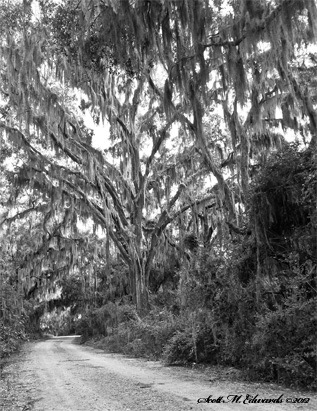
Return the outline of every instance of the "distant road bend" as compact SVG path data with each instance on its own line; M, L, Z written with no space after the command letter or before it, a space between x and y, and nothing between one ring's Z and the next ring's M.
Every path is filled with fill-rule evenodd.
M309 404L280 404L206 403L197 403L198 398L205 398L211 395L215 399L222 395L225 399L229 395L242 395L243 400L247 394L254 395L258 394L259 398L278 398L282 393L284 398L296 395L292 391L273 385L238 383L220 381L215 377L188 368L174 367L165 367L158 362L133 359L122 355L110 354L100 350L78 344L80 337L69 336L65 337L56 337L43 341L39 341L26 344L18 361L9 365L5 371L11 380L8 386L11 391L10 398L17 396L15 405L7 401L0 407L1 411L21 410L50 411L151 411L208 410L235 411L250 410L254 411L297 410L317 410L317 399L311 397Z

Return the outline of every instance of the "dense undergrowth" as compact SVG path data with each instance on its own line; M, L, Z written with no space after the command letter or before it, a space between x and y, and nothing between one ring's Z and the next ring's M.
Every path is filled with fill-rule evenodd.
M3 283L2 286L0 326L0 362L8 357L19 349L22 343L30 339L38 338L42 336L42 332L40 328L40 319L44 311L44 304L36 304L32 301L24 301L18 298L17 292L13 286L7 283Z
M142 319L138 318L133 306L109 304L97 309L88 310L75 327L77 332L83 335L83 340L98 340L98 346L110 351L157 360L161 359L168 364L207 363L205 364L235 366L244 370L246 377L263 379L291 385L314 388L315 364L316 318L315 314L316 298L311 299L305 303L297 292L288 296L283 307L269 310L263 302L263 309L256 308L256 294L250 289L237 289L231 293L220 285L218 289L212 289L215 298L208 308L197 307L184 309L181 314L176 315L171 313L170 307L161 307L155 304L148 315ZM200 294L202 290L198 285L196 292ZM175 299L179 298L176 290Z

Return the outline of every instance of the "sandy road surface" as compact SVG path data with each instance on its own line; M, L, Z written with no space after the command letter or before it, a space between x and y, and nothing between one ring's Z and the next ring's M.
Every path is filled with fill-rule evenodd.
M95 410L106 411L151 411L208 410L235 411L250 410L254 411L297 410L317 410L317 400L316 395L295 392L271 385L238 383L220 381L212 375L179 367L164 367L157 362L134 359L119 355L105 353L101 350L79 345L75 337L57 337L47 340L26 344L21 354L5 370L0 386L0 411L28 410L41 411L91 411ZM282 394L283 404L242 404L247 394L254 395L258 394L258 398L276 399ZM228 395L242 395L239 403L197 403L197 398L205 398L210 395L216 399L221 395L226 402ZM287 397L311 397L308 404L297 405L286 403Z

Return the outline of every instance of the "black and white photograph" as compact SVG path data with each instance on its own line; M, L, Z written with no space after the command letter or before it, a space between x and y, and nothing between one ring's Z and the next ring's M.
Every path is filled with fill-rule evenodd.
M0 0L0 411L314 411L317 405L317 0Z

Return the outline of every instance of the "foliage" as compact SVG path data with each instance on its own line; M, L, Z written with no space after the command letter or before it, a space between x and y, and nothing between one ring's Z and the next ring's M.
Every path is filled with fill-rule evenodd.
M74 314L81 309L85 308L85 301L89 300L89 296L85 295L85 292L83 288L83 284L82 279L74 276L69 276L62 278L58 281L57 285L61 290L61 294L59 299L62 306L66 308L71 308L71 314Z
M27 338L24 321L18 316L15 317L11 323L6 325L2 318L0 321L0 331L1 329L0 338L0 359L8 356L18 349L22 341L25 341Z
M31 303L25 302L23 307L16 306L16 302L21 300L14 287L6 282L2 281L1 286L0 323L0 360L3 358L8 356L18 349L23 341L27 340L30 336L34 337L40 334L39 325L35 320L36 316L36 307Z
M20 347L20 343L30 337L35 337L40 334L39 319L43 312L42 307L33 301L24 300L25 294L24 281L16 275L16 269L21 262L23 253L23 246L19 249L16 248L19 244L20 237L12 229L12 235L7 235L2 230L0 233L0 359L9 355ZM26 249L28 243L24 243Z
M186 313L183 312L179 319L176 321L178 325L177 329L164 347L162 357L165 363L170 364L204 363L213 364L217 364L219 361L219 347L212 316L209 310L205 309L201 309L197 311L190 311Z
M316 376L316 360L317 356L316 347L316 332L317 320L315 310L317 300L316 298L306 301L299 295L298 291L293 290L286 300L283 308L279 307L274 311L268 310L258 316L256 327L256 331L250 348L256 353L253 356L255 362L252 368L263 373L265 369L272 373L272 376L282 383L296 380L298 384L307 385L311 384Z
M311 382L315 378L316 368L316 325L315 308L317 292L315 275L316 269L316 226L314 222L316 214L316 165L311 152L301 152L297 147L290 146L270 160L258 178L251 201L251 214L257 228L257 247L261 249L260 261L257 261L261 285L261 300L258 304L262 309L257 312L256 331L250 348L256 353L254 360L262 370L270 363L274 365L275 375L281 381L294 379L294 375L303 383ZM265 201L266 207L262 207Z

